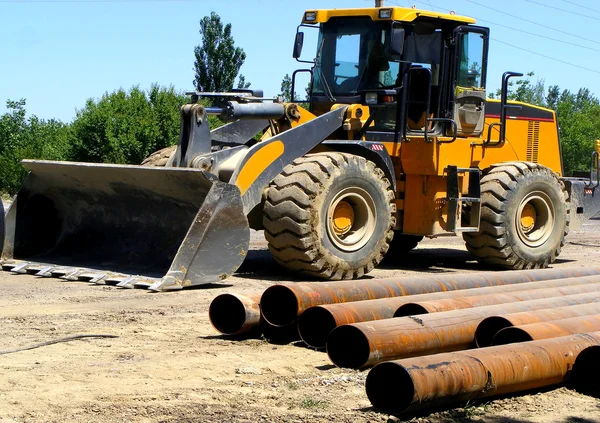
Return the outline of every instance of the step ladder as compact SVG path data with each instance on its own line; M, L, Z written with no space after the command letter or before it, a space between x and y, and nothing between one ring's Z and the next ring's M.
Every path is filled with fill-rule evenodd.
M460 168L456 166L449 166L445 169L447 176L447 194L446 201L448 205L447 222L447 230L455 233L464 232L478 232L481 212L481 190L480 185L481 171L477 168ZM466 196L462 196L459 180L460 175L464 177L468 175L468 187Z

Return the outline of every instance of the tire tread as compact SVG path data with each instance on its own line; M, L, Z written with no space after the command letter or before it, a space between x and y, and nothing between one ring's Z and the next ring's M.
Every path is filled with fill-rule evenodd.
M480 262L495 266L513 269L543 268L554 262L565 244L565 238L569 231L570 216L567 192L564 187L564 183L558 179L557 175L549 169L536 163L526 162L506 162L493 165L487 170L481 180L482 206L481 211L480 230L476 233L464 233L463 237L467 248ZM560 188L564 200L567 204L566 210L567 214L565 227L560 244L551 252L550 260L536 261L529 261L521 258L509 244L504 224L510 196L523 178L534 174L543 175L555 179Z

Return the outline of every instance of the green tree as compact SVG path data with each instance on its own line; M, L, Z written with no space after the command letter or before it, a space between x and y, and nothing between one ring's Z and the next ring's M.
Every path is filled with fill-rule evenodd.
M211 92L224 92L229 91L233 88L236 77L247 56L241 47L236 47L231 32L231 24L223 25L220 17L212 11L210 16L206 16L200 20L200 34L202 38L202 43L195 47L195 74L194 85L198 91ZM247 88L250 84L246 82L244 77L240 74L240 88Z
M250 82L246 82L245 77L244 75L240 74L238 80L237 89L245 89L249 88L251 84Z
M551 109L556 110L557 105L560 95L560 90L558 85L553 85L548 88L548 91L546 97L546 106Z
M571 175L575 171L586 171L590 169L591 154L594 150L595 139L600 139L600 101L591 94L587 88L581 88L575 95L566 89L561 93L556 103L556 110L558 117L563 158L563 163L566 175Z
M291 77L287 73L282 80L281 83L281 91L279 95L283 98L284 102L290 102L292 97L292 82Z
M292 78L287 73L281 81L280 92L278 95L282 97L284 102L290 102L292 99ZM310 100L311 86L311 82L310 80L305 88L305 99L306 101ZM302 101L300 97L296 91L293 96L295 102ZM308 103L303 102L298 105L308 110Z
M8 111L0 117L0 192L12 195L16 193L21 185L27 172L20 162L24 159L64 160L67 156L70 133L70 126L56 120L42 120L35 116L27 117L25 99L17 101L7 101L6 107Z
M178 142L180 127L180 106L188 101L186 96L175 91L173 87L164 88L154 84L147 93L136 86L127 91L120 89L111 93L105 93L100 100L88 99L83 109L79 110L73 123L69 159L77 161L138 164L150 153Z
M546 107L545 86L545 81L539 79L534 83L531 82L531 77L534 76L534 72L530 72L526 74L527 78L522 78L515 81L509 81L508 99L510 100L523 102L543 107ZM490 93L489 97L499 99L501 96L501 89L497 89L495 93Z

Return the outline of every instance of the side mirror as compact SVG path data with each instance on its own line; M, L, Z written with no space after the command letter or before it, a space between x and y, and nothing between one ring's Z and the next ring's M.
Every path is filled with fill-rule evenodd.
M390 43L390 57L399 59L403 52L405 36L405 29L401 28L392 27Z
M300 58L303 46L304 37L304 33L302 32L297 32L295 39L293 53L293 58L298 59Z

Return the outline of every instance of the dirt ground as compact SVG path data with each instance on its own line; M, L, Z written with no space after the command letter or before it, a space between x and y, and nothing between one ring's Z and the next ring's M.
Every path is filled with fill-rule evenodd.
M380 422L410 420L417 422L466 421L481 422L600 422L600 403L597 398L562 388L476 403L416 416L393 417L371 408L363 388L367 372L349 371L333 367L325 353L306 348L301 342L278 345L259 339L233 341L219 336L207 319L209 303L218 294L230 291L245 293L263 289L276 282L294 280L292 275L281 270L268 254L261 233L256 233L247 261L236 276L228 279L223 287L170 293L155 294L142 290L131 290L0 272L0 349L5 350L78 334L117 334L115 339L83 339L0 356L0 422L214 422ZM459 238L440 238L425 241L402 261L386 264L369 275L378 278L425 272L463 272L483 269L468 255ZM571 234L567 245L555 267L600 264L600 220L592 220L580 231Z

